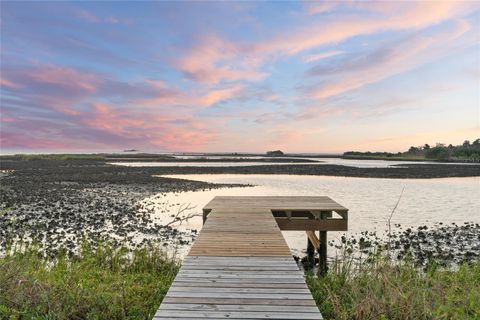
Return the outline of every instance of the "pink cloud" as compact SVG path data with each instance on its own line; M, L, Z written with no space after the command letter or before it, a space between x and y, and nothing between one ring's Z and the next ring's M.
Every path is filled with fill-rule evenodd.
M62 141L57 140L40 136L36 136L25 133L16 133L12 134L3 130L0 139L0 145L2 149L6 149L10 148L17 149L31 149L35 150L46 149L63 149L68 147L68 144Z
M21 85L13 82L4 78L0 78L0 85L3 86L16 89L17 88L21 88Z
M83 114L80 118L81 123L87 126L106 131L113 134L122 135L129 133L132 134L136 134L133 130L129 131L129 129L150 127L149 126L150 121L156 120L150 116L144 118L140 116L138 112L132 112L128 110L123 110L113 106L102 103L93 103L90 111Z
M66 150L72 149L99 150L112 150L133 147L145 150L152 150L151 148L167 150L200 150L217 135L215 121L208 120L198 121L188 115L165 115L154 110L149 112L126 108L122 109L110 104L100 103L94 103L87 112L74 115L68 115L65 119L45 120L32 115L25 117L16 116L15 121L6 123L2 128L1 143L3 149L20 149L25 148L35 150L49 149Z
M239 95L242 91L243 87L241 86L230 86L232 87L228 87L210 91L205 95L197 98L198 100L198 104L205 106L210 106L221 101L227 100L235 97Z
M31 94L39 94L53 97L62 94L67 97L89 94L94 94L102 81L97 74L86 72L71 68L52 65L35 64L31 66L18 68L6 68L3 72L9 79L3 78L1 84L10 88L21 89L19 92L27 92Z
M109 16L104 18L98 16L86 10L79 10L77 13L78 18L79 18L84 21L90 23L98 23L117 24L132 25L134 20L130 19L117 17L113 16Z
M449 129L443 128L442 130L422 131L412 134L401 134L394 136L389 136L380 139L376 138L365 139L354 143L349 143L342 146L344 150L387 151L395 152L406 150L411 146L421 146L427 143L433 145L439 142L446 142L456 144L461 144L467 137L478 138L479 132L478 128L465 128Z
M16 121L16 119L12 117L7 117L3 116L1 117L0 118L0 122L3 123L12 123Z
M286 35L284 34L275 38L271 41L260 43L255 46L256 51L268 54L277 53L282 53L286 55L291 55L323 45L341 42L349 38L360 35L370 34L381 31L390 30L399 30L423 28L434 24L461 16L471 11L472 7L478 7L478 5L465 2L456 2L452 1L436 2L402 2L402 10L391 11L390 14L372 18L358 17L354 16L348 19L329 18L315 25L295 30ZM377 3L372 3L372 5L377 5Z
M48 97L42 96L44 97L39 97L39 101L45 106L50 109L65 115L78 115L82 113L75 107L76 103L81 101L75 98L61 97Z
M309 63L317 61L328 58L334 56L340 55L341 54L345 52L341 51L335 50L337 51L331 51L314 54L306 56L303 60L304 62Z
M105 17L104 22L112 24L118 24L131 25L133 24L133 20L131 19L122 18L111 16L110 16L106 18Z
M476 3L466 2L446 1L437 1L433 2L400 2L390 3L372 2L362 3L353 2L346 5L383 14L379 15L352 15L339 20L337 16L328 17L315 24L281 33L270 39L249 44L224 40L214 36L202 37L197 44L193 47L177 62L177 66L184 74L186 78L205 84L213 85L226 81L257 81L263 79L268 75L264 72L260 71L263 66L275 59L291 56L326 45L339 43L355 36L366 35L388 30L393 31L425 28L445 21L459 18L479 7ZM335 2L322 2L319 9L313 9L319 5L312 3L312 12L322 12L333 9L340 4ZM327 57L320 55L311 55L306 58L306 62Z
M416 34L394 45L390 44L387 48L382 48L383 52L377 52L372 54L368 59L363 59L358 65L351 65L345 64L344 68L335 71L339 76L334 79L329 79L328 82L319 85L309 91L310 98L321 99L337 95L347 91L359 88L369 84L377 82L391 76L414 68L424 63L428 62L452 52L452 42L459 38L470 30L471 26L466 21L460 21L451 28L445 31L431 35ZM325 74L324 70L320 69L317 74ZM315 68L311 70L313 74L317 73Z
M198 151L202 151L208 144L212 142L213 136L212 134L204 130L192 129L176 127L172 127L174 128L169 128L168 132L164 133L164 134L149 141L152 145L157 147L171 150L175 150L180 146L185 150Z
M217 124L224 119L204 119L198 120L192 115L197 110L239 96L243 94L243 86L238 84L200 90L173 88L163 81L149 79L133 83L123 83L111 80L103 75L50 65L35 65L28 68L6 70L9 76L25 88L17 92L17 101L24 101L28 106L28 115L24 118L15 107L15 102L11 107L20 121L8 121L7 132L25 132L35 128L37 138L43 137L46 141L50 141L50 137L57 137L63 141L67 141L78 148L93 139L92 145L108 147L117 146L121 148L125 145L135 145L141 147L160 147L170 149L198 150L218 135ZM15 140L11 135L5 143L12 148L16 143L26 148L55 148L54 144L44 144L33 142L28 146L24 140ZM51 118L54 122L44 122L45 117ZM57 148L66 148L59 144Z
M339 1L304 1L300 3L304 6L304 9L308 14L313 15L327 12L331 11L335 9L343 3Z
M269 149L281 148L285 150L285 148L292 149L292 145L296 145L302 142L305 134L307 130L304 129L300 130L293 130L290 128L281 128L275 129L270 131L267 137L270 137L270 143L267 145Z
M248 52L236 43L225 41L217 37L209 36L203 38L187 52L187 54L178 60L177 66L184 74L189 79L205 84L214 85L224 81L236 81L240 80L249 81L255 81L262 80L266 75L258 70L252 60L250 60L244 55ZM235 64L230 62L235 60Z
M96 112L100 114L108 114L113 112L114 110L112 107L102 103L97 103L93 104L93 107Z
M51 65L39 68L30 74L30 78L34 81L40 83L49 84L61 87L71 87L78 88L86 92L94 92L96 89L96 83L98 83L98 80L95 75L83 72L70 68L60 67Z
M343 9L358 10L373 13L378 13L390 15L397 13L409 8L415 1L405 2L407 1L366 1L344 0L342 1L308 1L302 2L304 10L307 14L313 15L333 12L338 9ZM441 1L436 1L441 5L442 5Z
M19 68L9 68L4 71L9 78L8 82L1 84L6 84L9 88L13 88L17 89L15 93L19 101L27 101L33 107L53 110L65 114L74 115L80 112L75 108L76 104L82 101L98 94L98 88L106 81L97 74L60 66L35 64L36 65Z
M54 110L66 114L76 114L77 112L74 107L76 103L87 97L96 93L96 87L100 82L95 75L79 71L74 69L48 65L46 66L36 65L32 67L14 68L6 68L4 72L10 80L2 79L2 85L8 89L15 89L16 103L28 104L30 108L36 108L46 110Z
M81 19L87 22L94 23L96 23L100 21L100 17L99 19L97 16L90 12L86 10L80 10L77 12L77 16Z
M346 111L336 107L332 107L315 105L309 105L296 114L291 116L296 120L305 121L322 118L327 117L338 116L344 114Z
M188 91L175 89L170 89L167 94L164 94L163 90L160 91L159 95L151 98L140 100L137 102L146 106L155 106L159 107L166 106L183 106L195 109L209 107L219 102L241 96L244 88L242 85L231 85L220 88L208 90L208 89L203 92ZM161 88L157 87L156 89L165 89Z
M166 149L174 149L179 147L192 150L200 150L214 135L211 125L212 121L207 120L199 121L188 115L175 113L170 114L157 111L158 110L136 110L129 108L121 108L103 103L93 103L90 112L84 114L79 117L79 123L86 128L90 128L104 132L124 140L127 143L133 143L143 146L151 146L160 147Z

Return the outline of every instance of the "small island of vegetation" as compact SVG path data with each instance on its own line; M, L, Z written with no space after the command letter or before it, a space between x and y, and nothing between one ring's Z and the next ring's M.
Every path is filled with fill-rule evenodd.
M268 151L266 152L266 156L276 157L280 156L284 156L284 152L283 152L280 150L277 150L273 151Z

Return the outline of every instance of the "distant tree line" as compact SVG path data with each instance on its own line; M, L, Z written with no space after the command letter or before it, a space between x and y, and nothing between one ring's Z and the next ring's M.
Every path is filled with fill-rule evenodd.
M455 146L451 144L447 145L442 143L438 143L433 147L428 144L421 146L411 146L408 151L395 153L385 152L365 152L351 151L343 153L345 158L379 158L400 159L423 160L421 159L444 161L472 161L476 162L480 161L480 139L477 139L472 142L466 140L460 145Z

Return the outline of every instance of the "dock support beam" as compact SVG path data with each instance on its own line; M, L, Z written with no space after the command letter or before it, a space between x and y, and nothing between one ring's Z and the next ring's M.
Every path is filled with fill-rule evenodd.
M204 225L206 221L209 213L210 213L211 210L209 210L203 209L203 213L202 215L203 221L203 223Z
M319 255L319 270L318 270L320 275L325 275L327 271L328 267L327 266L327 231L319 231L320 246L318 251Z
M320 243L318 252L319 254L319 267L318 272L321 276L326 274L328 269L327 264L327 231L319 231L319 237ZM331 218L331 213L322 212L320 216L322 220L326 219L330 216Z
M307 239L307 267L310 269L314 267L315 263L315 249L313 244L309 238L308 236Z

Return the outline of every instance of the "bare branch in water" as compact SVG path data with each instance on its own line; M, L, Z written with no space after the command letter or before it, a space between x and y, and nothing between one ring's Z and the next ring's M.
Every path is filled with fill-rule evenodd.
M196 206L191 206L191 203L190 203L186 205L180 205L172 221L168 222L165 226L169 226L175 223L179 223L180 226L184 221L188 221L190 219L197 216L202 216L202 214L200 213L190 213L185 216L183 216L184 213L188 211L192 210L196 208Z
M388 219L388 250L390 250L391 244L391 220L399 204L405 189L405 185L402 189L398 199L393 209L392 210L390 215Z

